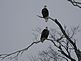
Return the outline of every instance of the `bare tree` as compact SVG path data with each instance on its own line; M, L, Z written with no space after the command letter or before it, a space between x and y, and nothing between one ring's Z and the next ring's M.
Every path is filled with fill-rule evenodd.
M75 40L72 40L71 37L66 32L60 23L57 21L57 19L53 19L51 17L49 17L51 20L54 21L59 27L62 33L64 35L57 39L55 37L53 37L54 40L49 40L54 43L53 44L59 49L58 51L61 52L61 54L63 54L66 57L72 61L76 61L76 59L72 57L72 55L70 54L70 52L69 52L70 48L69 48L69 43L73 51L74 50L75 55L75 53L78 59L78 61L81 61L81 54L80 54L80 50L77 47L75 42ZM61 42L61 41L58 41L61 40L63 37L64 36L65 39L67 39ZM54 42L56 40L57 43L59 44L59 46L55 43ZM61 43L64 42L64 44ZM65 50L62 49L65 49ZM64 45L65 44L65 46ZM62 47L64 47L62 48ZM66 50L66 52L65 51ZM67 53L66 53L67 52Z
M47 40L52 42L54 45L54 47L57 47L57 49L53 49L50 47L49 49L51 50L46 51L42 51L39 56L41 57L37 59L40 59L42 61L48 61L55 60L55 61L59 60L59 57L61 57L61 58L66 60L67 61L71 60L72 61L76 61L77 59L73 57L76 57L77 56L75 51L75 47L74 47L72 43L71 45L71 43L65 36L62 32L56 29L50 28L50 39L47 39ZM73 28L70 29L72 30L68 30L66 26L64 26L64 32L65 30L68 36L76 46L76 41L75 36L78 31L79 33L79 26L77 26ZM79 52L81 51L77 49L78 52L76 53L80 55L81 53ZM80 61L81 57L80 59L81 56L78 58L78 61ZM57 50L59 53L58 53L54 50ZM59 54L60 52L62 54ZM52 45L52 47L53 47L53 46ZM62 61L62 60L61 59L61 61Z
M77 46L76 46L76 42L75 42L76 40L75 39L72 39L73 35L75 34L76 29L78 29L78 27L74 28L73 32L71 36L69 34L68 32L66 32L66 29L63 28L62 25L57 21L57 19L53 19L51 17L48 18L51 19L53 22L55 22L59 27L61 31L61 33L60 32L56 32L56 35L55 32L54 33L50 33L52 39L46 39L50 41L54 44L54 46L56 46L58 48L58 50L61 54L64 55L66 58L68 58L69 60L71 60L71 61L76 61L76 59L75 58L73 58L72 54L70 53L70 51L73 51L78 59L78 61L81 61L81 54L80 54L81 53L80 50L77 48ZM28 50L29 48L35 44L39 43L41 41L33 42L33 43L31 43L29 46L23 49L14 52L12 53L9 53L9 54L0 54L0 57L1 59L7 58L7 57L12 58L12 59L18 57L19 55L22 54L24 51ZM14 57L12 57L14 55ZM60 36L58 37L58 36ZM53 30L54 31L54 30ZM15 54L15 55L14 55Z
M57 26L58 24L58 26L60 30L59 31L61 32L59 32L52 30L53 31L49 34L51 35L50 39L47 39L47 40L52 42L53 43L56 48L57 46L58 52L59 52L64 56L60 56L66 58L67 61L69 60L73 61L77 61L76 60L71 53L71 52L75 54L75 55L78 60L79 61L81 61L81 53L80 48L79 50L76 44L76 39L73 39L73 37L76 33L76 31L78 28L79 27L75 27L72 31L72 33L67 32L67 31L66 27L63 27L59 22L57 19L54 19L50 17L48 18L51 19ZM17 57L25 51L26 51L32 46L35 44L39 43L40 42L42 41L35 41L37 42L32 42L30 45L23 49L19 50L16 51L8 54L9 53L5 54L0 54L0 58L2 59L9 58L13 59ZM81 5L80 7L81 3L77 2L74 0L67 0L70 2L75 6L79 7L80 9L81 7ZM44 52L42 53L46 54L48 53ZM41 16L38 17L43 18ZM50 60L45 60L48 61ZM56 33L55 34L55 32L56 32ZM51 56L52 56L52 55L51 54ZM49 59L50 59L50 58L49 57Z

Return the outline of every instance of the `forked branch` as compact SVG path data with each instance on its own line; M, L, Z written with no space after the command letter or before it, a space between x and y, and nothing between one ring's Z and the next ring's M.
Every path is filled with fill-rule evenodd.
M74 0L68 0L72 5L77 7L81 8L81 3Z
M71 39L66 33L62 26L58 21L57 19L54 19L50 17L48 18L50 19L56 23L59 27L61 31L67 40L73 45L75 53L78 59L78 61L81 61L81 55L80 55L76 45L74 41L73 43L73 39L72 41ZM62 53L63 53L63 52L62 51ZM74 59L74 61L75 61L75 60Z

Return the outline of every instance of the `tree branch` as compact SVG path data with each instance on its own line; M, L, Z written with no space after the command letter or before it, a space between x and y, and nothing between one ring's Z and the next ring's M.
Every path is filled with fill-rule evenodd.
M58 51L62 53L60 54L62 54L68 58L73 61L75 61L75 59L74 59L70 56L65 53L62 49L61 46L57 46L53 40L49 39L46 40L50 40L59 50ZM61 40L61 38L60 38L56 40Z
M19 56L19 54L21 54L25 51L29 49L29 48L35 44L39 43L40 42L42 41L38 41L36 42L31 43L28 47L27 47L23 49L16 51L12 53L6 54L0 54L0 58L3 59L4 59L15 54L17 55L11 58L13 58Z
M66 0L69 1L73 6L77 6L75 7L81 8L81 3L79 2L74 1L76 0Z
M70 41L70 42L75 48L75 50L77 50L77 46L75 44L69 37L66 33L62 26L61 25L57 20L58 19L52 19L50 16L49 19L50 19L56 23L59 27L62 32L66 38L66 39Z
M79 60L80 57L80 53L79 56L77 51L78 51L76 44L70 39L70 38L66 33L62 26L57 20L58 19L52 19L50 16L49 19L50 19L56 23L59 27L61 31L67 40L73 45L74 49L75 52L78 59L79 61L80 59ZM62 52L66 57L68 56L63 52L65 51L62 51Z

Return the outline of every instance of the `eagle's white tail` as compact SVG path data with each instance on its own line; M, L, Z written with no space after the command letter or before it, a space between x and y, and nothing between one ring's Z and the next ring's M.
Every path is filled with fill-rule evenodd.
M43 43L45 39L46 38L43 38L39 40L42 42Z
M45 22L47 22L49 18L50 17L43 18L45 19Z

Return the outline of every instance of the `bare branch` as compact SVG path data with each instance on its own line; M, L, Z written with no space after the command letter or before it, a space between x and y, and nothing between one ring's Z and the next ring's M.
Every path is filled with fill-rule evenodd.
M42 16L36 15L40 18L44 18Z
M77 50L77 46L75 44L69 37L66 33L62 26L57 20L58 19L52 19L50 16L49 18L57 24L62 32L66 38L66 39L70 41L70 42L75 48L75 50Z
M76 45L70 38L66 33L62 26L57 20L58 19L52 19L50 16L49 19L50 19L56 23L59 27L61 31L67 40L73 45L76 55L77 55L77 54L76 50L77 52L77 46ZM62 54L64 55L68 58L74 61L76 60L66 54L62 49L61 46L57 47L60 49ZM54 44L56 45L55 42ZM52 40L52 42L53 42L53 41ZM79 56L77 56L77 57L78 57Z
M70 38L74 38L72 37L75 36L77 32L80 32L79 25L78 26L71 28L72 33L70 37Z
M74 0L66 0L68 1L74 6L79 7L77 8L81 8L81 3Z
M41 51L43 52L39 53L39 55L42 60L46 59L50 59L50 61L52 60L53 61L58 61L62 59L60 56L57 55L60 53L58 53L53 49L52 48L50 45L49 50Z
M32 43L27 47L23 49L16 51L12 53L6 54L0 54L0 58L3 59L4 59L11 56L15 54L15 56L11 58L14 58L19 56L19 54L21 54L25 51L29 49L29 48L35 44L36 44L40 42L42 41L36 41L38 42L34 42Z
M60 55L58 55L58 56L63 58L68 61L70 61L68 59Z

